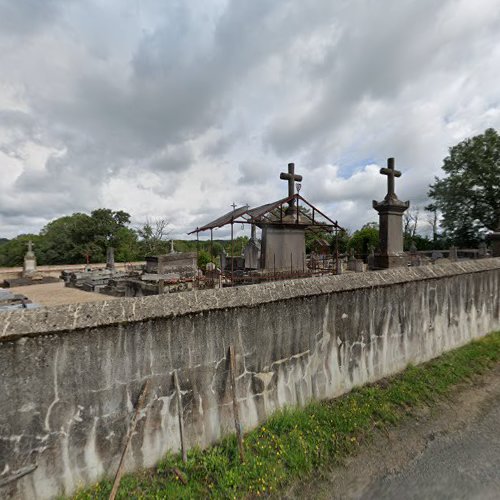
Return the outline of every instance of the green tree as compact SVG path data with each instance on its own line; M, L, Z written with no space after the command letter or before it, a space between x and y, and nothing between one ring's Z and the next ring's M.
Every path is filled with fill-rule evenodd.
M89 215L82 213L77 213L59 218L49 223L42 229L40 245L44 258L44 262L48 264L58 264L85 263L86 255L90 256L90 261L96 263L105 261L107 247L111 246L115 248L117 260L124 257L131 257L138 254L136 245L137 239L136 233L126 226L130 220L130 215L120 210L116 212L109 209L96 209Z
M37 262L43 264L43 255L40 246L40 236L33 234L23 234L4 243L0 247L0 266L11 267L23 265L24 257L28 249L27 244L30 239L34 245L33 249L37 258Z
M467 139L449 149L449 155L444 160L442 168L447 177L441 179L436 176L434 184L430 185L429 196L433 201L428 208L434 210L439 210L442 215L441 224L444 230L444 236L452 239L455 244L463 246L469 246L476 245L485 231L495 229L500 219L500 137L494 129L490 128L482 134Z
M377 223L369 223L364 225L361 229L355 231L349 240L347 245L349 250L352 248L356 254L365 255L369 253L369 247L377 248L379 245L379 231Z

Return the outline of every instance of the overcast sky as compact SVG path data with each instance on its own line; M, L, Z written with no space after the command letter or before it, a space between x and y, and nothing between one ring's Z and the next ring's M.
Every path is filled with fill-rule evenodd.
M130 212L135 225L156 216L169 219L175 238L229 210L231 203L258 205L284 197L288 186L278 176L292 160L303 178L301 194L351 230L378 218L370 203L385 196L387 180L377 172L391 155L404 175L396 181L396 194L415 205L425 205L428 185L439 172L449 147L490 127L500 129L500 0L0 0L0 236L11 237L24 232L38 232L47 222L62 215L104 207Z

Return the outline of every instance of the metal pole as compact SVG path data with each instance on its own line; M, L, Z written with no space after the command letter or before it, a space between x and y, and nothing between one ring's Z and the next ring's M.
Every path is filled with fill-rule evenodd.
M231 286L235 285L234 284L234 254L234 244L233 237L234 223L232 218L231 223Z
M211 262L213 258L213 228L211 228L210 231L210 235L211 239L210 242L210 246Z
M199 282L199 239L199 232L197 227L196 238L197 236L196 245L196 260L197 260L196 264L197 268L196 277L196 283L198 286Z
M338 274L339 268L339 247L338 228L336 231L336 260L335 273Z

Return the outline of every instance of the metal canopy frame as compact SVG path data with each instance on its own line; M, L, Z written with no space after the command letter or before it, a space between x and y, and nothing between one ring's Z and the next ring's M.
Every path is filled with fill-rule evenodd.
M339 266L338 241L338 232L345 230L338 223L330 218L299 194L296 193L291 196L273 202L250 209L248 205L240 206L201 227L198 227L187 234L196 234L197 244L197 254L198 256L199 237L199 233L210 230L211 253L213 246L213 230L231 224L231 283L234 283L234 224L247 224L261 226L292 224L313 232L317 232L326 231L330 233L335 233L336 243L336 265L337 271ZM290 215L287 211L292 200L296 201L292 204L295 217L295 223L290 223L290 219L284 221L284 216ZM308 214L300 210L299 200L313 212ZM320 221L316 216L320 215ZM305 218L308 222L302 222ZM283 207L287 204L287 209Z
M244 224L270 224L283 224L283 218L285 214L284 204L288 205L290 201L296 200L294 209L296 212L296 224L310 228L319 228L331 232L345 230L337 222L333 220L299 194L296 193L292 196L253 208L251 208L247 205L237 208L206 224L188 233L189 235L219 228L229 224L239 223ZM311 209L312 214L310 215L300 210L299 201ZM305 223L300 221L299 218L309 220ZM279 218L274 212L279 209ZM320 216L319 221L316 214Z

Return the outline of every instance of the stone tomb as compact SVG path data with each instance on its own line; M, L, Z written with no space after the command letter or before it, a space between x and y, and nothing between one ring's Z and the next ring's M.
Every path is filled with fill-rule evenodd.
M301 216L297 213L294 196L295 192L295 181L300 182L303 176L294 173L294 163L288 163L288 173L281 172L280 179L288 181L288 196L290 199L286 213L281 224L271 224L259 223L262 230L261 268L271 272L291 272L304 271L305 267L306 252L305 243L305 232L307 225Z
M158 256L146 257L145 275L156 274L155 279L163 279L167 280L196 278L197 272L197 256L196 252L189 252L187 253L172 253Z

